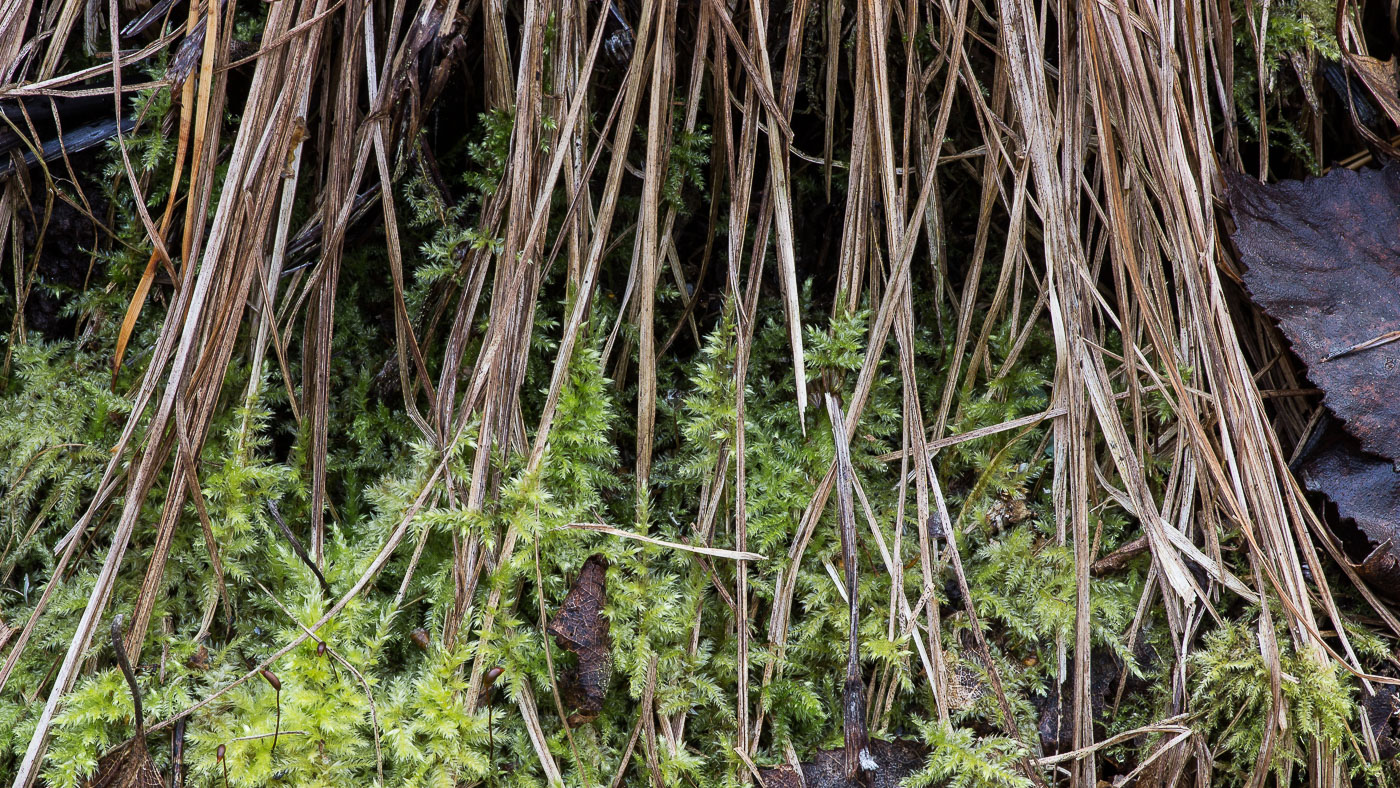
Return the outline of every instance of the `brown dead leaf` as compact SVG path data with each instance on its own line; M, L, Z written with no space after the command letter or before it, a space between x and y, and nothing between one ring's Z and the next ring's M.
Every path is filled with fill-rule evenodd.
M965 660L952 650L946 648L943 653L942 669L944 686L948 688L948 696L945 700L950 709L958 711L969 709L979 700L991 693L978 669L972 664L971 660Z
M1019 494L1003 493L998 495L988 509L986 516L987 527L992 534L1000 533L1010 526L1024 521L1030 518L1032 514L1025 501L1024 497Z
M1378 756L1381 761L1388 762L1400 755L1400 690L1393 686L1377 685L1374 692L1362 692L1361 705L1376 739Z
M901 780L924 766L926 758L926 749L922 744L905 740L885 741L871 739L865 752L875 765L867 767L864 772L869 782L853 781L846 776L844 765L844 748L819 751L810 761L801 764L801 775L793 766L785 764L776 767L759 769L759 776L767 788L896 788Z
M574 584L555 617L547 626L547 632L555 637L560 646L576 654L578 658L578 668L564 671L560 678L560 689L564 702L577 710L568 720L570 725L585 724L598 717L612 672L609 625L601 611L606 601L606 579L607 559L595 553L586 560Z
M1354 568L1359 576L1379 592L1393 599L1400 599L1400 475L1391 461L1363 452L1353 438L1335 429L1317 452L1300 467L1301 480L1309 490L1325 494L1337 507L1340 517L1352 521L1367 541L1364 551L1352 554L1365 556Z
M1266 185L1244 176L1230 176L1228 198L1237 228L1233 238L1247 267L1243 279L1256 303L1277 321L1332 411L1346 422L1347 430L1360 439L1364 450L1400 461L1400 397L1393 396L1400 379L1400 343L1384 342L1400 325L1400 191L1400 166L1383 169L1355 172L1340 167L1319 178Z
M186 666L193 670L202 671L208 670L210 666L210 656L207 647L201 644L195 652L190 656L186 662Z

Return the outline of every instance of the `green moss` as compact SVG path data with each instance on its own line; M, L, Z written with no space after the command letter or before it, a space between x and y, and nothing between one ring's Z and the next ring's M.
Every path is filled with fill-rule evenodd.
M1365 766L1349 726L1359 711L1342 667L1332 662L1322 663L1293 649L1284 630L1278 631L1281 707L1275 708L1269 668L1257 642L1255 625L1246 620L1221 627L1207 634L1203 646L1190 657L1192 699L1201 716L1201 725L1216 755L1216 784L1242 785L1252 781L1254 768L1273 714L1281 715L1272 760L1268 765L1281 780L1293 767L1301 765L1309 740L1313 740L1332 753L1354 779L1368 770L1373 779L1381 774Z
M543 462L534 474L498 446L474 446L474 428L447 459L455 485L437 487L384 572L318 633L330 651L305 643L274 663L282 694L254 678L192 714L186 733L190 785L231 785L372 785L381 766L388 786L541 785L545 779L518 703L535 698L546 745L571 785L606 783L622 765L632 785L651 775L640 744L621 765L650 687L662 725L654 775L665 785L736 786L746 768L735 754L738 647L734 563L569 528L575 522L620 523L669 542L698 542L701 497L718 470L729 480L715 520L714 546L734 545L737 326L732 298L694 311L701 337L684 332L658 363L657 443L651 490L640 508L634 498L632 413L635 358L635 328L625 319L609 357L604 355L630 268L628 242L606 256L588 324L573 355ZM149 723L211 696L308 627L362 574L443 458L407 418L399 384L383 237L371 226L347 249L339 284L331 367L327 595L288 544L266 506L272 500L295 533L308 522L308 446L288 403L303 373L296 341L287 348L287 368L231 366L200 460L200 485L227 580L223 602L194 507L184 507L159 595L140 677ZM854 465L891 563L908 568L898 589L859 508L862 668L892 700L875 718L875 736L921 738L930 760L908 785L1022 786L1022 761L1038 754L1036 697L1069 680L1059 666L1076 628L1074 547L1055 538L1049 423L946 446L934 458L993 664L965 652L967 621L944 548L926 585L918 569L921 529L907 466L890 458L904 448L904 388L890 337L851 447ZM840 744L848 617L842 586L831 577L842 556L834 507L827 504L798 565L788 555L834 453L827 415L815 406L799 421L785 314L767 297L760 299L745 395L746 548L767 557L749 566L749 709L765 718L755 760L764 765ZM154 298L139 323L114 395L109 367L118 321L150 254L121 172L108 154L116 234L89 289L62 293L83 337L6 340L13 359L0 401L0 586L7 624L25 621L54 570L52 547L83 512L106 466L166 307ZM459 290L468 251L499 252L479 215L504 175L515 119L502 112L481 114L455 149L442 153L449 183L439 183L423 156L407 155L390 196L401 210L409 321L422 330L429 373L442 369L440 305ZM1268 679L1248 624L1206 625L1205 644L1190 664L1191 705L1223 776L1235 780L1251 771L1268 705ZM965 433L1049 409L1055 357L1048 331L1038 325L1007 369L1030 307L989 327L984 360L957 375L944 435ZM598 718L567 733L553 705L557 678L578 664L540 626L557 611L586 558L606 555L613 680ZM52 600L0 697L0 773L17 764L32 732L53 666L63 656L110 536L110 517L99 516L92 537ZM1091 643L1160 689L1135 694L1101 723L1107 736L1162 718L1170 705L1171 649L1161 609L1149 609L1140 633L1162 658L1140 665L1126 640L1150 571L1146 556L1120 574L1090 580ZM103 750L131 735L130 698L104 644L93 645L90 664L58 716L44 778L55 788L80 785ZM940 602L949 659L1001 677L1022 740L991 734L1005 720L989 693L941 724L911 634L890 623L892 596ZM804 274L800 302L809 387L850 401L879 304L864 300L831 316L826 281ZM1286 651L1288 733L1351 753L1355 701L1343 675ZM914 291L916 396L926 416L940 412L957 328L919 267ZM571 290L558 263L544 270L520 405L526 429L538 423ZM675 129L663 197L693 232L707 214L706 171L714 141L703 123L692 134ZM455 647L440 638L454 603L453 547L474 539L491 556L508 530L520 537L511 556L485 575ZM144 93L152 121L129 144L154 209L171 175L172 141L159 132L169 96ZM167 490L162 477L147 499L109 613L123 611L136 596ZM1325 42L1316 4L1274 7L1269 58ZM1096 503L1089 524L1100 557L1141 533L1138 521L1110 500ZM769 643L767 625L783 578L797 588L784 648ZM503 668L496 692L469 713L469 673L475 661ZM657 291L657 330L677 326L686 299L667 273ZM487 504L477 512L463 503L477 451L490 451ZM815 201L825 190L820 166L794 165L793 193ZM1391 643L1359 627L1349 633L1367 659L1381 660ZM1170 422L1164 396L1147 396L1148 429ZM1170 459L1148 459L1153 494L1164 493ZM989 300L999 273L985 269L972 297ZM796 239L802 264L821 254L812 238ZM665 736L685 716L685 746L673 750ZM172 756L167 737L150 739L162 765ZM637 210L634 183L621 197L621 215ZM1253 621L1255 612L1220 605L1227 619ZM468 365L481 350L480 324L465 351ZM961 266L964 239L951 238L950 257ZM920 30L913 44L933 55L932 38ZM501 594L487 627L486 591ZM1280 774L1299 748L1280 747ZM833 193L847 188L838 168Z

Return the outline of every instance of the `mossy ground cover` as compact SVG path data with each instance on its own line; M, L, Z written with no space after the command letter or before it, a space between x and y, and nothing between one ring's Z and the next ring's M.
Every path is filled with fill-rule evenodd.
M1196 346L1187 301L1143 305L1134 293L1188 289L1159 242L1172 225L1162 180L1130 186L1149 201L1131 238L1107 217L1109 166L1084 149L1084 195L1102 199L1071 220L1051 215L1027 126L1006 3L873 10L833 4L737 7L527 3L498 17L476 3L419 38L402 7L372 3L380 50L413 54L368 80L363 41L327 38L301 122L256 108L252 65L194 70L194 85L141 85L120 102L141 123L119 142L4 182L12 243L0 311L6 334L0 392L0 615L10 632L0 684L0 775L17 774L47 726L39 780L54 788L84 785L133 732L132 697L105 635L72 645L86 613L131 616L144 599L145 637L130 643L155 762L188 785L741 785L757 770L842 746L849 598L832 475L836 451L825 396L846 407L856 494L859 662L870 736L916 743L925 761L905 786L1023 786L1132 778L1161 784L1392 780L1365 730L1362 685L1318 649L1205 472L1232 426L1194 444L1187 433L1229 389ZM1245 33L1257 9L1212 23L1237 60L1202 113L1223 159L1248 160L1262 133L1277 168L1317 169L1320 147L1283 117L1307 91L1255 101L1286 63L1338 57L1323 8L1275 4L1262 44ZM256 222L257 274L195 320L195 272L211 271L209 293L230 293L241 269L218 249L178 253L181 224L218 228L236 145L258 138L292 142L259 161L277 176L244 188L250 202L275 199L303 246ZM546 633L586 560L605 557L609 679L599 710L580 719L565 685L580 659ZM1394 639L1332 566L1311 565L1350 636L1322 635L1366 672L1390 672ZM1138 488L1216 562L1189 564L1201 598L1183 603L1163 580L1166 543L1136 543L1146 533ZM1086 319L1070 318L1052 224L1082 231ZM229 4L221 35L246 45L303 41L267 23L272 10ZM1088 421L1077 365L1070 342L1091 347L1115 398ZM223 141L182 158L192 104L206 89L224 98L209 114ZM174 260L152 267L151 217L171 199L198 206L164 236ZM127 83L167 80L174 51L127 70ZM1049 40L1096 46L1062 14L1048 14ZM1127 276L1134 252L1172 272L1144 283ZM1147 341L1151 320L1180 320L1173 347ZM110 579L101 570L128 519L130 548ZM701 545L762 555L747 562L682 549ZM104 61L74 40L68 70ZM81 228L76 244L44 240L49 226ZM188 369L168 350L182 334L194 337ZM1263 376L1287 367L1247 341ZM129 331L122 322L142 286L152 290ZM666 545L571 526L602 523ZM244 49L210 50L210 64L228 67ZM368 174L348 193L343 178L358 164ZM391 110L374 104L381 90L402 98ZM1056 426L1083 412L1080 436ZM1131 446L1109 446L1118 419Z

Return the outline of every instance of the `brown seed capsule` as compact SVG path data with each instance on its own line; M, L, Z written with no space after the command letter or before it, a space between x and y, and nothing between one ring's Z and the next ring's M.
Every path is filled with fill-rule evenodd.
M260 674L274 690L276 694L276 719L273 736L271 752L275 753L276 748L280 732L280 697L281 683L279 678L271 671L267 669L261 669Z
M431 639L429 634L426 629L420 628L416 628L410 632L410 638L414 644L424 651L428 650L430 645Z
M324 657L326 653L327 649L326 643L323 641L319 641L316 648L316 653L318 657Z
M216 761L221 762L224 760L226 752L226 747L224 744L220 744L216 749Z
M478 702L489 706L493 686L496 681L504 672L504 668L500 666L495 666L488 670L484 677L478 696Z

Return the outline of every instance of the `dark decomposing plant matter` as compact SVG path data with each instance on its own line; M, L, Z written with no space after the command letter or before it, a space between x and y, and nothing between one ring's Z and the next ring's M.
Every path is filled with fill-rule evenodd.
M1300 474L1307 489L1324 495L1336 505L1339 516L1354 523L1362 537L1356 550L1358 561L1352 568L1377 592L1392 599L1400 594L1400 520L1400 477L1393 462L1361 451L1354 440L1338 429L1324 434L1324 443L1301 467Z
M1400 221L1400 171L1393 166L1356 174L1344 169L1313 180L1268 186L1240 176L1230 190L1231 213L1237 227L1233 238L1247 267L1243 277L1253 299L1277 320L1335 420L1325 414L1311 423L1311 432L1294 456L1304 485L1334 502L1339 515L1360 530L1352 551L1357 562L1349 567L1381 594L1393 598L1400 590L1400 458L1400 412L1393 390L1400 377L1400 336L1400 299L1378 297L1400 283L1400 240L1386 228Z
M601 554L588 557L555 617L546 628L546 632L556 638L561 646L577 655L578 665L560 678L562 697L575 709L567 721L571 726L593 721L601 710L612 671L608 624L601 611L606 600L606 580L607 561Z
M1395 381L1400 381L1400 345L1387 346L1400 338L1400 300L1376 296L1393 291L1400 278L1400 236L1389 229L1400 224L1400 168L1392 167L1362 172L1340 169L1320 178L1268 186L1243 176L1235 177L1230 192L1231 215L1238 228L1233 237L1246 267L1242 276L1252 298L1277 320L1312 381L1322 390L1324 402L1368 452L1400 462L1400 398L1393 395Z
M1396 784L1400 750L1400 405L1400 173L1395 11L1389 2L830 0L405 0L4 0L0 10L0 785L38 786L600 786L979 788Z

